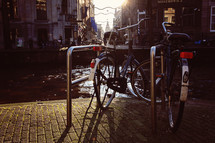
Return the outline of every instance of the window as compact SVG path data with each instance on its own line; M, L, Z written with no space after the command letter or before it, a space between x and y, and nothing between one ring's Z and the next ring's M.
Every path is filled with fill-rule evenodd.
M41 48L45 48L46 45L48 41L48 30L44 28L40 28L42 29L38 29L37 33L39 34L37 34L38 38L37 36L38 42L38 46Z
M65 28L65 44L70 45L71 43L70 44L70 39L72 36L72 32L71 34L72 29L70 28Z
M173 8L165 8L164 11L164 21L167 22L171 23L175 23L175 9Z
M212 6L211 8L211 12L210 25L210 30L211 32L215 32L215 6Z
M67 0L62 0L61 6L62 8L62 14L67 14Z
M13 18L18 18L18 9L17 0L13 0Z
M38 0L36 1L36 5L37 19L40 20L47 20L47 4L46 0Z
M13 42L11 43L15 43L16 39L20 36L17 28L12 28L10 31L10 40Z
M164 22L168 22L168 17L164 17Z
M194 24L194 8L190 7L183 7L183 26L193 26Z
M11 20L12 19L18 18L18 9L17 0L13 0L11 1L7 1L7 9L9 10L8 12L8 16Z

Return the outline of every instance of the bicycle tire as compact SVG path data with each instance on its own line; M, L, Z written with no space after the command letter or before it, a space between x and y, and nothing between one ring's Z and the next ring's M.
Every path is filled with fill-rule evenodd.
M104 57L100 57L100 60L98 64L99 69L97 69L95 74L94 81L94 89L96 94L97 102L100 108L103 109L107 109L110 104L115 96L116 92L108 87L107 83L107 79L109 78L113 78L114 76L114 67L115 69L114 59L109 56L102 56Z
M185 104L186 99L188 94L188 90L189 78L188 79L189 73L188 63L187 59L181 59L183 60L179 60L178 62L171 73L170 78L170 84L169 86L166 94L168 98L168 105L167 103L168 111L168 116L170 129L173 133L177 131L180 125L183 115Z
M134 72L137 67L138 67L139 63L137 60L133 59L132 61L131 59L131 64L128 65L126 72L125 77L127 80L127 91L126 89L127 93L129 93L136 97L137 96L134 91L132 85L132 81L131 79ZM122 65L120 71L121 72L123 68L126 64L127 60L124 60L122 63Z
M150 60L146 60L139 64L139 65L135 70L132 76L132 88L134 91L134 92L138 97L139 98L145 100L147 102L151 102L151 98L150 91L151 87L150 74ZM161 102L160 86L160 82L159 81L156 85L156 93L157 97L156 98L156 102ZM160 73L160 62L159 60L155 62L155 76L156 74L156 73Z

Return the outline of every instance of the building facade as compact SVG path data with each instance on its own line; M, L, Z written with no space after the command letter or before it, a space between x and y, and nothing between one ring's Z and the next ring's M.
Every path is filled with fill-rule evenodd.
M104 32L101 24L97 24L98 31L97 32L97 38L100 40L102 40L104 35Z
M83 43L84 44L88 44L93 42L91 41L95 41L96 37L97 28L94 17L94 7L93 0L77 0L78 2L78 9L77 7L78 13L77 11L78 18L77 16L78 21L83 21L78 23L78 34L81 39L82 39Z
M78 28L76 19L77 17L77 4L76 0L26 0L3 0L1 3L0 24L0 28L5 29L2 31L0 31L0 47L5 49L28 48L56 48L60 45L69 45L77 39L77 34Z
M4 45L3 31L3 17L2 10L3 12L2 2L0 2L0 49L3 49Z
M144 17L150 17L150 20L142 25L140 30L142 35L139 35L139 39L147 39L147 36L143 36L147 33L153 33L153 40L158 41L162 32L162 28L161 24L163 21L170 22L175 24L174 31L179 32L183 32L187 33L191 36L194 41L202 41L203 39L210 40L215 39L215 0L136 0L134 1L128 0L127 4L122 7L122 15L121 26L123 27L129 25L128 17L130 17L131 24L137 23L138 19L138 10L141 12L147 12L143 15L141 15L140 19Z

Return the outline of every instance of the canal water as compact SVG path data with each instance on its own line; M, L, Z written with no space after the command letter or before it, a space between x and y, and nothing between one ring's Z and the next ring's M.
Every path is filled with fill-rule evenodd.
M34 66L26 67L11 69L7 68L0 71L0 80L1 78L0 85L0 104L3 103L27 102L36 101L46 101L53 100L66 99L67 93L67 74L65 66L56 66L45 65L41 66ZM72 98L82 98L91 97L94 91L92 81L86 81L76 85L72 87ZM90 71L90 67L86 65L84 66L77 66L73 67L72 74L72 80L77 79L83 76L89 75ZM116 96L126 97L130 97L129 95L121 94Z
M46 101L53 100L66 99L67 94L67 80L66 65L45 64L43 65L35 65L19 67L7 67L1 68L0 73L0 104L5 103L27 102L36 101ZM205 60L201 62L197 61L194 65L190 79L189 98L196 99L215 100L215 71L214 60L207 60L207 58L204 58ZM92 82L87 81L77 85L72 88L73 91L72 98L82 98L91 97L93 92L94 92ZM85 64L85 66L80 66L76 65L73 69L73 80L89 74L90 70L89 65ZM129 95L119 94L118 96L127 97L129 98L133 96Z

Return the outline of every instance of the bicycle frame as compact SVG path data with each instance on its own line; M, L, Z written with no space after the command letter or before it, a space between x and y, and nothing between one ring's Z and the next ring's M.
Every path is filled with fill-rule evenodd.
M133 55L128 55L128 59L127 57L126 63L123 68L120 72L120 75L122 75L122 77L125 77L127 70L128 67L134 57Z
M123 68L119 73L119 64L117 59L116 58L117 56L114 57L114 61L116 61L115 64L115 70L114 75L115 73L114 77L122 76L120 77L124 78L125 77L129 64L131 64L132 60L133 60L138 64L140 63L134 58L131 40L129 39L128 55L125 66ZM90 71L92 71L90 75L92 76L90 76L91 78L89 79L93 80L93 77L94 79L96 69L99 62L99 57L106 56L110 56L110 54L111 53L107 52L107 47L104 49L106 49L105 52L101 53L96 61L97 62L93 64L97 65ZM130 29L135 27L139 25L142 22L149 19L150 18L143 18L145 19L141 19L138 23L131 25L129 25L129 26L118 29L117 30L117 31L130 30ZM112 33L114 31L111 31L110 35L107 42L107 45L109 45L111 39ZM114 51L116 54L116 43L115 45L116 39L114 39ZM131 38L131 36L128 37Z

